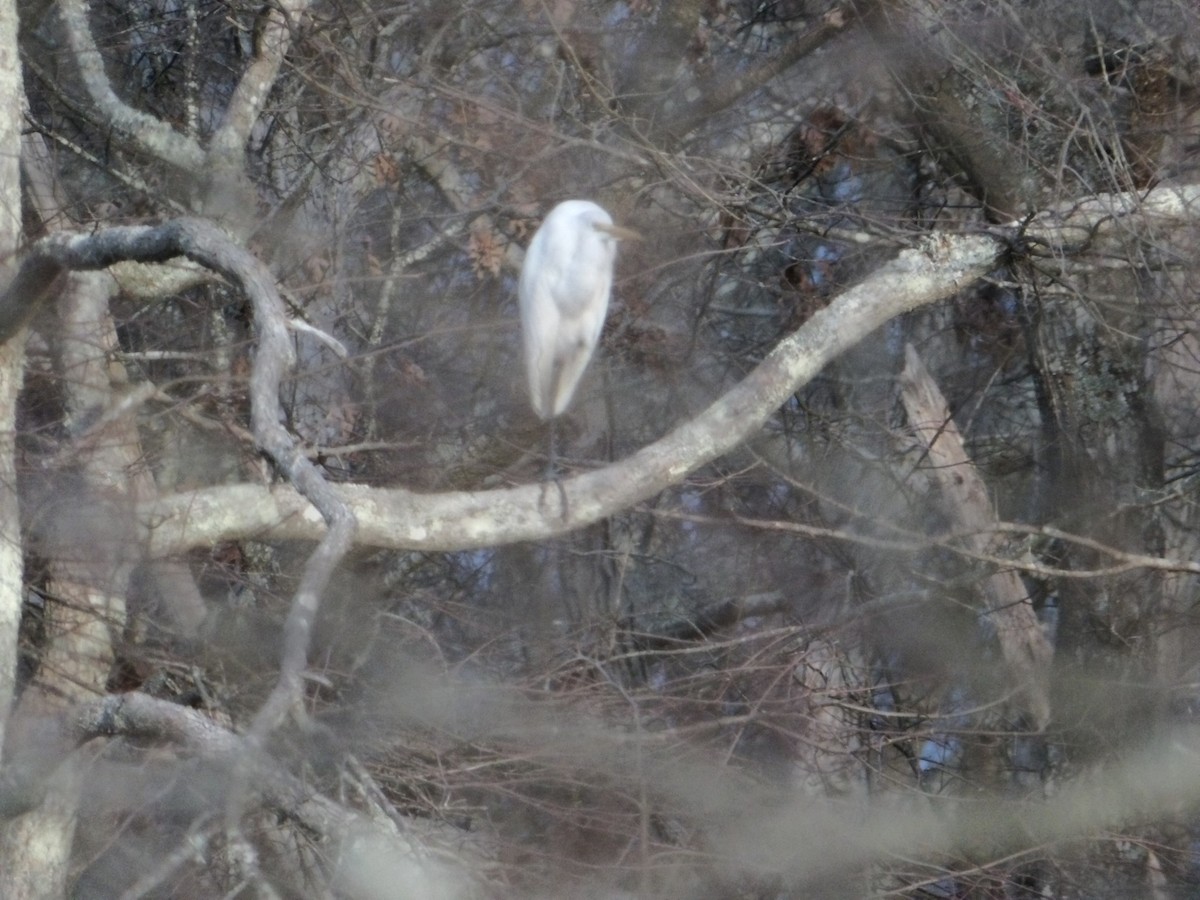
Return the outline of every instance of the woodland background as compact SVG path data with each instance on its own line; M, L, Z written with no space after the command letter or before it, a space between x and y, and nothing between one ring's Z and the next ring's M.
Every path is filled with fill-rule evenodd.
M417 0L115 0L0 3L0 719L0 890L5 898L930 897L1190 897L1200 888L1200 506L1200 333L1196 293L1200 229L1200 12L1190 1L680 0ZM560 431L564 477L544 484L546 433L528 407L517 339L515 274L540 215L571 196L597 200L646 239L623 247L602 346Z

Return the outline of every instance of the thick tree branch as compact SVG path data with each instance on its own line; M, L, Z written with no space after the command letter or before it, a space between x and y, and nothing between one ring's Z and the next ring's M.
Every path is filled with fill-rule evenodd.
M781 343L747 377L703 412L632 456L605 468L561 481L566 502L540 484L501 490L423 495L405 490L343 485L336 490L354 508L359 522L358 541L378 547L450 551L542 539L589 525L659 493L748 439L789 397L835 359L893 317L954 295L988 272L1017 247L1054 255L1097 248L1115 236L1122 239L1135 220L1140 229L1149 221L1184 222L1199 218L1200 185L1160 188L1147 195L1111 194L1049 209L1022 227L1011 225L993 233L965 235L935 234L902 253L842 294ZM289 489L242 486L210 488L160 500L143 511L153 555L167 555L251 534L313 539L323 534L320 519Z
M213 137L210 151L220 163L235 165L238 172L244 168L242 155L251 130L258 119L275 82L291 42L293 30L309 6L308 0L281 0L264 7L256 32L255 57L240 79L226 107L224 118Z
M1157 219L1165 224L1195 220L1200 186L1161 187L1145 196L1129 194L1102 195L1048 210L1020 228L1014 225L990 234L929 236L916 248L906 250L837 298L778 346L751 374L703 412L629 458L606 468L564 480L565 508L538 484L503 490L423 495L404 490L328 485L295 448L279 421L278 401L264 374L255 381L256 426L264 430L264 446L293 477L298 491L312 494L317 509L334 511L342 500L356 511L360 542L381 547L438 550L456 550L544 538L585 526L654 495L747 439L788 397L854 344L897 315L939 301L970 285L1017 246L1057 255L1098 246L1115 235L1121 238L1131 223ZM117 228L91 235L57 235L34 244L9 288L0 297L0 338L13 334L58 273L67 268L99 268L125 258L159 262L183 254L240 282L251 296L275 293L268 274L250 257L209 226L185 220L156 227ZM153 555L167 555L251 534L317 539L325 533L322 518L290 489L243 485L207 489L155 500L142 511ZM259 322L273 342L286 343L286 328ZM204 248L210 241L225 248L224 254ZM283 357L271 365L279 375L285 366Z
M82 81L106 125L110 126L130 145L155 159L160 159L176 168L193 174L203 170L205 152L194 140L176 131L158 119L131 107L119 98L113 90L104 67L103 59L95 43L87 18L86 5L80 0L61 0L59 11L73 55L81 71Z
M13 335L47 295L61 272L100 269L119 261L162 262L182 255L239 285L253 305L258 344L250 384L252 428L258 445L270 456L291 484L318 510L329 529L307 561L285 625L283 659L279 688L265 707L253 731L261 734L280 718L290 698L298 696L311 628L321 596L336 565L351 545L355 527L354 513L297 446L289 432L280 424L285 418L279 398L279 385L295 361L286 320L272 276L260 262L215 227L201 220L181 219L158 226L120 227L89 235L55 234L37 243L23 261L13 281L0 299L0 340Z
M919 249L906 250L857 287L851 289L779 345L750 375L702 413L623 462L561 482L567 501L538 484L503 490L423 495L400 489L381 490L345 485L338 489L357 512L362 542L383 546L453 550L538 539L582 527L647 498L682 480L688 473L734 448L752 434L796 389L816 376L827 364L894 316L943 298L989 271L1005 246L990 236L936 239ZM317 524L287 492L238 487L191 493L192 502L167 498L145 511L155 555L275 525L293 536L318 536Z

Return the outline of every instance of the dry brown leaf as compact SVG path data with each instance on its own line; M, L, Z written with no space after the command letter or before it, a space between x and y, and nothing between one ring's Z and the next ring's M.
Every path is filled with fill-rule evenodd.
M371 168L372 174L378 183L382 185L396 185L399 181L399 168L395 160L389 153L379 153L371 160Z
M503 263L504 253L504 244L499 235L492 228L478 228L472 231L468 247L468 252L471 259L473 269L477 277L481 277L485 273L495 277L499 275Z

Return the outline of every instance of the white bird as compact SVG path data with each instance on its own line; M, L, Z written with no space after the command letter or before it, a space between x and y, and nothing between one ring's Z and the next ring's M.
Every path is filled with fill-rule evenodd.
M567 407L597 344L607 312L618 240L639 238L636 232L614 225L609 213L592 201L568 199L554 207L535 234L526 253L519 282L520 311L527 373L532 406L543 421L561 415Z

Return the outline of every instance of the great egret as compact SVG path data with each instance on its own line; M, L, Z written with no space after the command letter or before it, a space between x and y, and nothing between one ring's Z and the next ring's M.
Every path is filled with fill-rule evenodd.
M535 234L526 253L518 287L526 367L532 406L539 417L545 421L561 415L568 405L597 344L603 326L609 300L618 240L638 238L636 232L614 225L609 213L592 201L567 200L553 208Z

